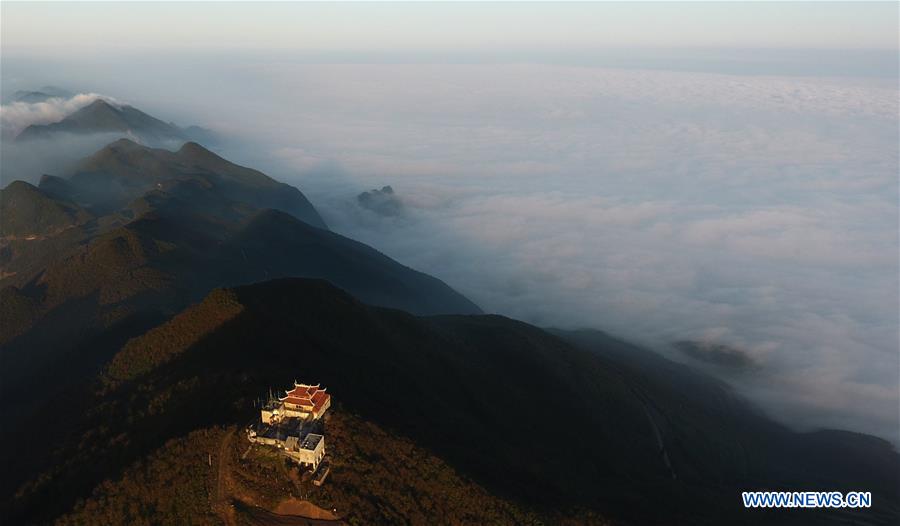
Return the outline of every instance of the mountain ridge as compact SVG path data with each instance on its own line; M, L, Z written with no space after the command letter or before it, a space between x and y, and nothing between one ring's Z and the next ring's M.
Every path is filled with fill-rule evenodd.
M39 188L24 181L13 181L0 194L0 237L13 236L40 236L57 233L61 230L89 221L92 217L86 210L73 203L55 199Z
M891 524L900 514L890 497L899 487L900 458L893 448L871 450L868 438L837 432L797 434L767 419L717 381L629 344L594 334L569 334L579 345L530 325L497 315L450 315L417 317L400 311L368 306L323 280L288 278L215 291L199 304L131 341L114 357L86 401L86 420L74 419L70 425L97 442L124 432L121 440L105 450L94 446L84 452L63 448L53 454L69 461L26 492L36 498L60 484L86 483L83 462L98 466L95 484L124 465L117 459L138 459L167 440L204 427L240 423L255 417L252 401L269 387L289 384L298 375L323 384L345 409L429 450L488 491L541 514L568 509L597 510L627 524L757 524L791 524L798 518L788 510L747 513L736 496L741 490L772 487L788 490L844 490L864 487L876 493L875 509L838 515L804 509L804 524L837 524L855 517L877 524ZM98 422L124 422L94 436ZM208 323L197 330L197 308ZM662 439L668 461L661 456L658 441ZM835 454L847 459L843 462L827 461Z
M170 140L187 140L187 136L180 128L160 120L129 105L112 103L102 98L96 100L66 116L57 122L46 124L32 124L22 130L16 137L17 142L43 138L49 138L58 133L69 133L80 134L112 132L130 134L148 141L155 142Z
M42 398L51 398L67 384L89 377L131 337L142 334L204 297L216 287L241 285L275 277L300 276L326 278L370 302L426 314L481 311L476 305L438 279L406 267L371 248L302 220L319 215L300 191L260 173L231 163L197 145L189 144L177 152L153 149L120 139L94 156L69 178L45 177L40 188L17 182L0 192L0 199L7 203L25 188L29 206L4 207L3 213L34 219L26 212L35 204L50 203L50 210L68 203L89 215L58 230L56 219L45 235L0 238L0 313L6 323L0 324L0 361L4 370L4 382L0 383L0 407L22 416ZM52 387L24 402L18 393L37 383Z

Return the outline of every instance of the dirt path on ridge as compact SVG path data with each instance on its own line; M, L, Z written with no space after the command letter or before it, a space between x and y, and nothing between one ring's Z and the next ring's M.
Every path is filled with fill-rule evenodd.
M236 526L236 521L234 515L234 511L230 501L227 497L227 478L230 471L230 457L229 452L234 434L234 429L230 429L226 434L221 441L218 454L217 477L215 498L213 507L222 518L227 526Z

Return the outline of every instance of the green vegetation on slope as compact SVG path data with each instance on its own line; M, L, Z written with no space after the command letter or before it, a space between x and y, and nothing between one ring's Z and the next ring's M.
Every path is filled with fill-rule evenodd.
M377 425L336 410L327 421L327 443L332 462L332 471L323 487L312 489L311 500L324 506L331 505L338 509L350 524L434 524L437 519L444 524L537 524L541 522L536 515L525 512L520 507L491 495L482 487L462 476L441 459L406 438L386 431Z
M46 195L38 188L24 181L14 181L0 192L0 237L35 237L58 233L67 228L87 222L92 216L75 204L54 199Z
M44 495L55 494L60 507L80 496L77 488L89 488L177 436L211 425L242 425L259 417L254 401L269 389L288 385L296 378L323 383L349 411L389 433L406 437L494 495L527 506L543 517L562 510L590 510L638 524L742 524L792 522L790 515L745 512L734 497L744 488L831 489L850 483L875 491L877 507L856 518L889 525L899 514L890 497L898 487L898 454L890 448L873 447L872 440L847 435L818 437L794 433L768 420L717 382L630 345L605 337L575 346L532 326L497 316L447 316L418 318L399 311L368 307L323 281L286 279L237 288L228 292L242 308L235 316L228 303L210 318L227 320L201 337L174 334L197 327L181 318L129 343L128 350L114 359L124 371L141 371L84 398L85 414L65 423L79 446L34 443L47 459L46 474L19 485L21 496L10 503L21 517L55 513L49 508L34 508ZM828 523L831 515L806 513L811 522ZM865 459L858 464L833 461L828 457ZM214 300L195 312L218 308ZM369 455L365 448L344 458Z
M162 326L152 329L138 339L131 340L113 358L106 371L110 380L114 382L132 379L149 372L170 360L178 353L182 352L227 321L235 317L242 311L242 307L231 292L217 288L204 301L187 309Z
M60 517L56 522L59 526L92 525L101 526L127 524L137 526L190 524L197 525L219 525L222 520L212 511L210 495L215 491L216 478L208 460L216 453L225 432L217 427L195 431L184 437L170 440L162 447L128 467L121 477L114 480L105 480L94 489L90 497L77 503L71 512Z
M367 246L326 230L314 209L299 190L276 181L258 171L236 165L191 142L176 152L149 148L125 139L112 143L84 161L70 178L43 177L40 189L20 182L3 191L4 201L16 201L19 194L55 213L21 213L35 207L4 206L2 212L21 217L24 231L53 227L37 237L0 239L0 360L5 378L0 384L0 406L7 420L0 438L0 448L10 447L29 436L28 429L72 389L83 387L129 339L141 335L205 296L216 287L240 285L282 276L322 277L369 302L423 314L480 312L477 306L439 280L406 267ZM152 359L130 371L113 364L109 378L128 377L157 363ZM58 231L63 212L78 203L73 224ZM20 473L16 457L6 478L14 481L31 473ZM3 225L18 223L3 218ZM88 209L94 217L81 217Z
M374 424L336 408L329 413L326 432L331 471L322 488L302 481L273 449L257 446L247 455L243 455L250 446L239 432L212 428L194 431L184 437L170 440L143 459L133 463L118 478L102 481L88 498L78 501L72 510L55 521L58 525L157 524L218 524L216 501L219 491L227 502L232 499L273 509L284 499L302 497L328 510L336 508L343 519L350 525L398 524L429 525L438 522L445 524L543 524L549 518L554 525L565 518L556 516L543 519L510 502L497 498L475 483L463 477L443 461L406 438L386 431ZM580 524L607 524L596 516L578 515ZM226 441L227 433L233 433L231 440Z
M186 143L177 151L149 148L121 138L81 162L70 178L74 200L87 202L95 208L111 211L122 208L145 193L165 187L175 181L199 181L227 200L245 203L256 208L281 210L315 227L328 229L319 214L303 194L294 187L277 181L259 171L232 163L193 142Z

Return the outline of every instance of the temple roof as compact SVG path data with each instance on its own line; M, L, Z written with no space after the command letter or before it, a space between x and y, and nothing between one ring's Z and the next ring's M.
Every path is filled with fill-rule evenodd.
M286 396L278 399L283 402L303 407L311 408L314 411L318 411L331 396L326 393L324 388L320 388L319 384L315 385L300 384L295 381L295 385L293 389L286 392Z

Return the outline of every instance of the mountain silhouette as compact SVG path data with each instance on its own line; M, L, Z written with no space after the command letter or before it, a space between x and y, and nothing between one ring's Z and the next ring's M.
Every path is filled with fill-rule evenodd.
M741 505L739 491L760 487L790 490L849 490L862 487L873 492L876 507L856 515L847 510L839 520L865 517L868 524L893 524L900 515L892 497L900 486L900 458L889 444L873 437L841 432L796 433L770 420L720 382L646 350L595 331L546 331L502 316L456 315L417 317L404 312L366 305L325 281L290 278L213 291L205 299L127 343L105 365L95 387L70 393L68 399L83 410L68 415L59 423L84 435L68 444L35 442L35 455L8 460L15 469L7 473L20 484L23 474L44 472L26 495L10 502L27 518L46 517L45 495L57 495L56 509L61 511L90 488L173 439L194 432L242 423L259 415L252 401L270 386L289 385L298 374L326 385L343 410L416 443L483 487L554 523L590 509L626 524L779 524L796 522L790 511L748 514ZM833 510L804 510L803 524L833 524ZM392 484L425 484L408 472L392 473ZM381 506L407 506L400 497ZM112 486L122 492L128 481Z
M73 134L82 135L103 133L108 134L115 134L150 145L167 146L187 141L202 141L208 144L215 144L220 139L213 131L197 126L190 126L183 128L156 118L130 105L115 103L99 98L89 104L79 109L57 122L48 124L33 124L23 129L16 137L16 141L27 141L37 139L52 139L60 134ZM54 97L41 92L18 94L22 102L42 102Z
M142 333L218 287L245 284L280 277L312 277L325 279L370 303L425 314L481 312L477 306L439 280L398 263L370 247L327 230L317 212L300 191L253 170L232 163L191 142L175 152L150 148L120 139L87 158L68 177L44 177L39 188L17 181L1 191L5 237L0 240L0 354L4 369L4 382L0 383L0 405L16 408L16 391L39 382L63 383L92 373L129 338Z

